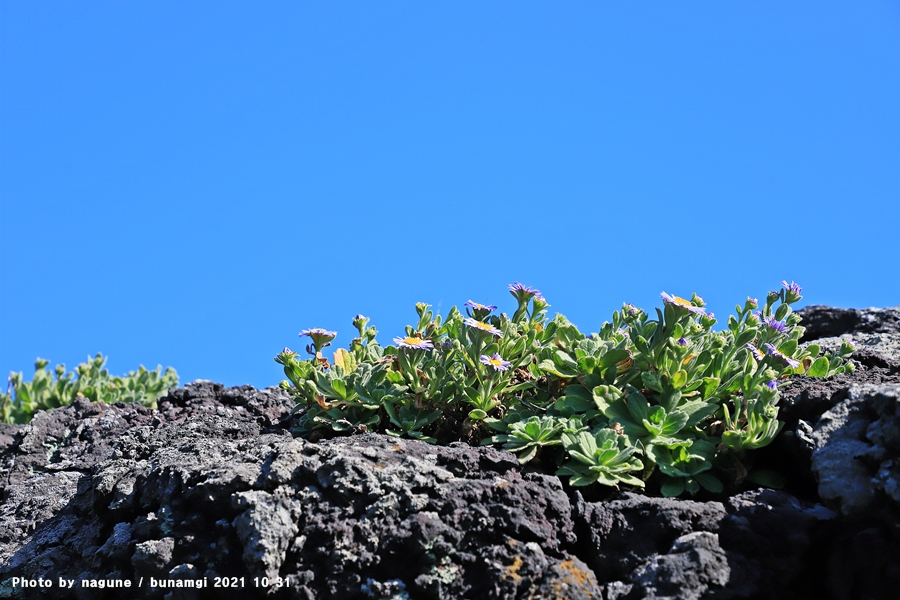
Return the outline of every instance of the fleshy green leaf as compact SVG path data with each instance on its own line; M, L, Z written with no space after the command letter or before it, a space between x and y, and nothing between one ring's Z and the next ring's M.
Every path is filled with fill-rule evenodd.
M793 339L789 339L779 346L778 350L787 356L792 357L796 351L798 346L797 340Z
M694 475L694 480L707 490L713 493L721 493L723 489L722 483L714 476L708 473L705 472Z
M820 378L826 376L829 368L829 361L825 356L817 358L810 367L807 373L807 376Z
M684 480L681 478L672 478L666 477L661 484L660 490L664 497L678 497L684 490Z

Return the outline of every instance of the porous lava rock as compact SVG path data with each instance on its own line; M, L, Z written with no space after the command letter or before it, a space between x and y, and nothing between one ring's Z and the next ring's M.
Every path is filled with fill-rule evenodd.
M282 389L226 388L203 380L171 391L154 411L135 405L101 405L80 399L67 407L39 413L29 425L0 425L0 598L375 598L570 599L895 598L900 585L900 362L889 348L900 341L895 309L855 311L809 306L800 313L810 325L803 342L875 335L883 338L855 355L857 371L825 380L795 378L782 388L783 435L754 457L755 466L780 471L788 482L781 491L745 486L720 495L681 500L625 492L603 494L576 488L497 449L456 442L444 447L369 432L311 442L290 436L292 400ZM61 589L59 579L75 582L71 589ZM128 582L129 588L100 587Z

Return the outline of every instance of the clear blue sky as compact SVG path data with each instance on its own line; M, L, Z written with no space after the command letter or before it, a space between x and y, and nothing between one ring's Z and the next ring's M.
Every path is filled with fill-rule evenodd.
M804 303L854 307L900 305L900 5L894 0L838 2L462 2L0 2L0 374L21 370L30 379L36 356L73 366L99 351L108 356L111 373L159 365L176 367L183 383L199 378L235 385L274 386L284 377L273 358L285 345L301 351L300 329L317 326L339 331L336 347L350 343L354 314L370 315L384 345L414 321L417 300L446 310L469 299L514 310L507 286L515 280L541 289L551 305L586 332L595 331L624 300L649 309L660 304L659 293L701 294L721 319L748 295L761 296L787 278L804 286Z

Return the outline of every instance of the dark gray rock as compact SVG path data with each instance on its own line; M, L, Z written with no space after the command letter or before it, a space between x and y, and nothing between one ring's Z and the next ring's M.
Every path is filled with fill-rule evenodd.
M832 337L836 337L846 334L862 334L879 333L900 334L900 306L883 309L876 308L856 309L848 309L817 305L809 305L797 311L798 315L802 317L802 324L806 330L801 341L807 342Z
M876 351L900 341L894 309L845 312L807 306L808 336L887 336L856 354L857 371L825 381L795 378L782 391L783 436L747 461L785 473L789 483L783 491L745 488L695 500L657 498L625 492L601 499L569 488L554 476L518 464L513 454L458 442L443 447L370 433L310 442L290 437L287 421L292 404L286 392L195 382L170 393L155 412L133 405L96 405L83 401L38 416L27 426L0 426L0 597L93 598L468 598L567 599L894 598L900 583L900 516L898 392L900 361ZM97 581L127 579L142 586L128 590L12 588L12 577ZM268 593L261 583L279 579L284 584ZM213 586L217 580L239 586L196 588L198 581ZM150 589L149 577L166 583Z
M821 417L812 433L815 449L812 456L812 468L819 480L819 493L823 500L832 504L845 516L861 516L879 509L900 510L900 384L885 386L854 386L850 388L848 397Z
M707 591L723 589L731 579L731 570L725 551L720 547L718 534L698 530L677 538L667 553L655 556L636 570L633 575L635 585L640 586L645 592L644 598L663 598L675 600L697 600L707 595Z
M389 595L443 598L591 598L600 595L595 576L584 562L570 552L576 540L568 496L557 477L524 472L513 455L490 448L473 448L461 443L444 448L375 434L330 439L317 444L291 438L285 429L263 430L256 415L205 409L188 421L175 409L162 412L157 426L138 424L118 436L115 446L87 472L43 474L9 486L3 544L7 558L0 572L7 585L11 577L101 579L114 572L133 579L177 579L179 573L214 581L215 577L245 577L245 597L263 597L264 589L251 587L252 578L286 578L281 597L349 598ZM65 493L55 493L57 505L43 506L27 494L34 485L65 486ZM24 455L32 456L39 445L40 426L27 432ZM80 417L80 406L53 411L58 425L68 413L72 427ZM208 395L197 398L178 390L179 406L199 402L208 407ZM18 517L23 513L39 524L39 536ZM163 597L165 591L144 587L140 597ZM116 413L120 407L98 407Z

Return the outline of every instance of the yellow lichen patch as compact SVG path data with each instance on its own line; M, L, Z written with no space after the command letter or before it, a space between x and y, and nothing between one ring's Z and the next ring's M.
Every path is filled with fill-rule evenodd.
M523 561L519 555L513 558L513 563L506 568L505 572L505 576L513 579L513 581L517 582L521 581L522 577L518 574L518 570L522 567Z
M575 565L574 561L571 558L560 563L560 569L564 571L581 586L596 585L596 580L594 574L590 572L586 572Z
M550 595L543 597L546 600L561 600L571 597L573 589L576 590L586 591L597 585L596 579L593 573L584 571L577 566L571 558L562 562L558 565L557 570L563 574L560 578L555 580L550 584L549 588Z

